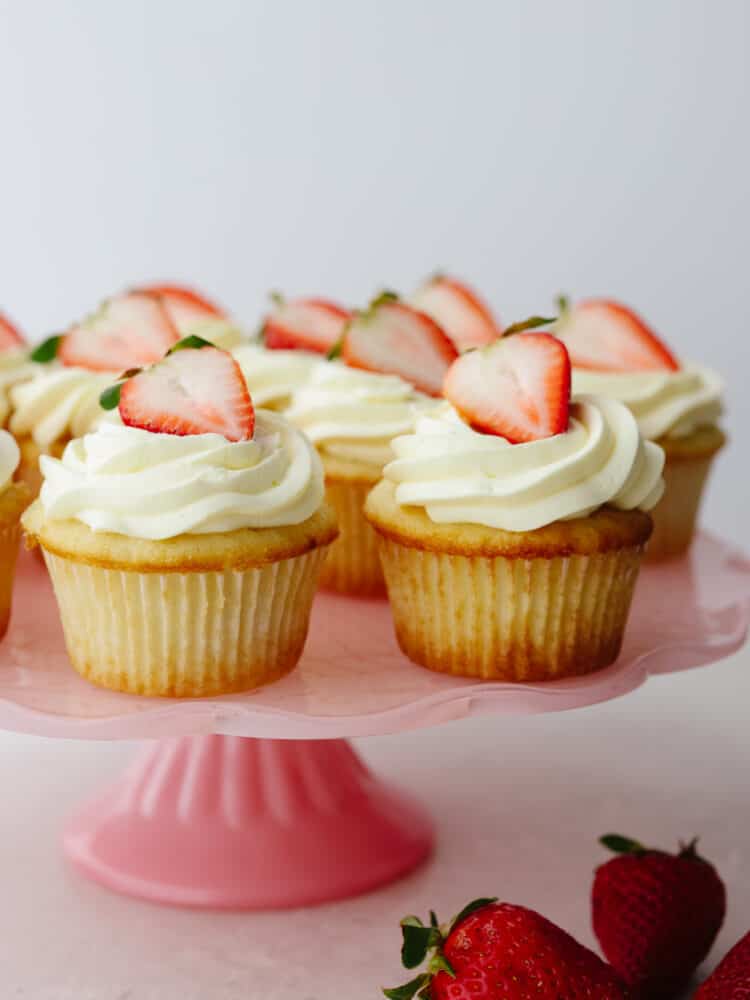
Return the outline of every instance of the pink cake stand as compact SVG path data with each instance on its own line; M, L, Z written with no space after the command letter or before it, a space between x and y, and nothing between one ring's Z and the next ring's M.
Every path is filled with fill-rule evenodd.
M750 561L724 543L704 534L688 558L642 571L622 655L615 665L588 677L545 684L509 684L464 680L433 674L408 662L397 649L387 603L321 595L316 599L308 644L299 667L286 679L254 693L206 699L158 700L118 694L90 686L76 675L68 663L51 585L40 562L24 554L20 561L12 626L0 649L0 728L53 737L154 740L126 775L73 817L64 835L65 852L81 871L114 890L162 903L215 908L263 908L299 906L350 896L391 881L419 865L433 849L432 823L425 809L408 795L373 776L345 740L350 737L393 733L486 713L525 714L573 709L616 698L642 685L650 675L678 671L720 660L743 645L750 620Z

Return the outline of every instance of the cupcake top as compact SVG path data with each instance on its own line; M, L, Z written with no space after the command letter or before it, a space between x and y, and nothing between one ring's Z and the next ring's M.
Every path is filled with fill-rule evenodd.
M5 425L11 413L11 405L10 394L13 387L32 378L37 371L37 367L31 362L28 349L24 348L11 349L0 353L0 425Z
M396 375L383 375L354 369L335 361L331 362L321 361L311 371L308 380L294 393L286 416L312 440L323 456L370 465L377 471L393 458L392 439L398 435L408 433L413 429L416 413L422 408L434 405L431 400L415 391L411 385Z
M83 368L58 366L34 365L34 377L11 388L10 395L13 411L10 423L11 432L19 436L30 435L41 450L48 450L54 443L89 432L103 419L104 413L99 405L99 395L117 376L113 373L94 372Z
M6 431L0 429L0 491L4 491L9 486L18 467L20 459L20 454L18 446L13 436Z
M384 468L384 477L396 484L395 498L400 505L422 507L434 522L477 524L509 531L529 531L562 520L584 517L606 504L621 510L653 508L662 495L664 454L659 446L641 439L635 418L624 405L612 399L583 396L572 400L567 429L551 436L515 444L498 435L480 431L469 426L449 403L417 419L414 433L396 438L392 445L397 458Z
M663 438L685 438L700 429L716 425L722 412L723 383L719 376L708 368L694 364L683 364L638 314L620 303L605 299L591 299L570 306L563 300L563 309L555 331L568 350L573 369L573 392L608 396L624 402L636 417L642 434L652 440Z
M573 391L577 393L591 393L617 399L626 404L634 415L644 437L654 440L664 437L674 438L685 437L702 427L716 425L723 411L723 383L718 374L708 368L692 364L688 364L676 371L606 372L573 368Z
M234 348L232 354L238 362L245 378L254 403L260 407L283 409L288 405L293 394L304 385L316 365L320 364L320 356L314 353L295 349L278 349L270 350L258 343L247 343Z
M161 362L120 382L102 396L102 406L117 406L122 423L102 423L94 432L68 444L61 460L45 457L40 460L44 481L39 500L46 517L55 520L76 519L94 531L109 532L147 540L163 540L186 534L224 533L243 528L269 528L302 524L320 508L325 494L321 461L310 441L281 417L266 411L255 412L238 364L229 354L212 346L198 347L186 346L180 344Z

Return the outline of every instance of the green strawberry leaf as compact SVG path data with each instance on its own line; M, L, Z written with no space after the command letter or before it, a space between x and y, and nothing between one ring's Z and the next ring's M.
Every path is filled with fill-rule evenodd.
M556 299L556 302L561 319L564 319L569 312L570 312L571 306L570 300L568 296L564 294L559 294Z
M177 351L188 349L201 349L207 347L215 347L214 343L196 335L190 335L183 338L173 345L168 352L169 355Z
M272 290L269 294L269 298L273 305L279 308L283 307L286 301L282 293L276 290Z
M120 382L106 389L100 394L99 401L101 408L108 411L116 409L119 405L121 392L123 383Z
M390 989L383 989L382 991L385 997L389 1000L411 1000L419 990L421 997L429 996L429 994L424 994L424 990L429 988L431 977L427 974L422 974L411 981L399 987Z
M52 361L56 358L62 338L62 335L53 335L45 340L32 351L30 358L33 362L40 363L48 363Z
M502 336L505 337L521 332L534 329L551 324L556 321L557 317L550 317L532 316L527 319L513 324L504 330Z
M497 897L491 897L489 898L480 898L473 901L463 908L455 918L451 922L451 927L455 927L467 917L476 911L486 906L497 902Z
M434 910L430 910L430 926L435 929L439 929L439 923L438 919Z
M600 838L599 843L616 854L641 854L646 852L647 850L643 845L633 839L616 834L607 834Z
M401 955L404 968L411 969L420 966L424 961L429 951L441 944L442 939L438 930L433 927L426 927L418 917L410 916L401 921L403 940Z
M428 971L433 975L439 972L445 972L452 978L456 979L456 973L448 960L441 952L437 952L431 960L428 967Z
M326 354L326 360L331 361L338 359L341 355L343 351L344 339L343 334L333 345Z

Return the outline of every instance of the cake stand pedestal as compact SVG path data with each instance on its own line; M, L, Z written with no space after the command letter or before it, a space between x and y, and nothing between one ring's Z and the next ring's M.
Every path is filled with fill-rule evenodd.
M434 674L409 663L397 649L387 603L321 595L316 598L308 642L300 666L288 677L259 691L216 698L174 700L141 698L94 688L76 675L68 662L51 585L40 562L24 554L20 560L12 625L0 649L0 727L52 737L155 740L122 779L75 815L64 836L65 853L82 872L114 890L162 903L213 908L268 908L300 906L355 895L406 874L429 855L433 839L430 819L417 801L373 776L345 740L352 737L400 732L479 714L529 714L585 707L626 694L654 675L713 663L737 650L745 640L750 620L750 561L717 538L702 535L687 558L642 570L622 654L613 666L588 676L543 684L480 682Z

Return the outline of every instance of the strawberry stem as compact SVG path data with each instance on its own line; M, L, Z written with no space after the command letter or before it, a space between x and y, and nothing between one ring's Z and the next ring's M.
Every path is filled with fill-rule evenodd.
M543 317L534 315L525 320L512 324L504 330L502 336L505 337L521 332L538 328L555 322L558 317Z

